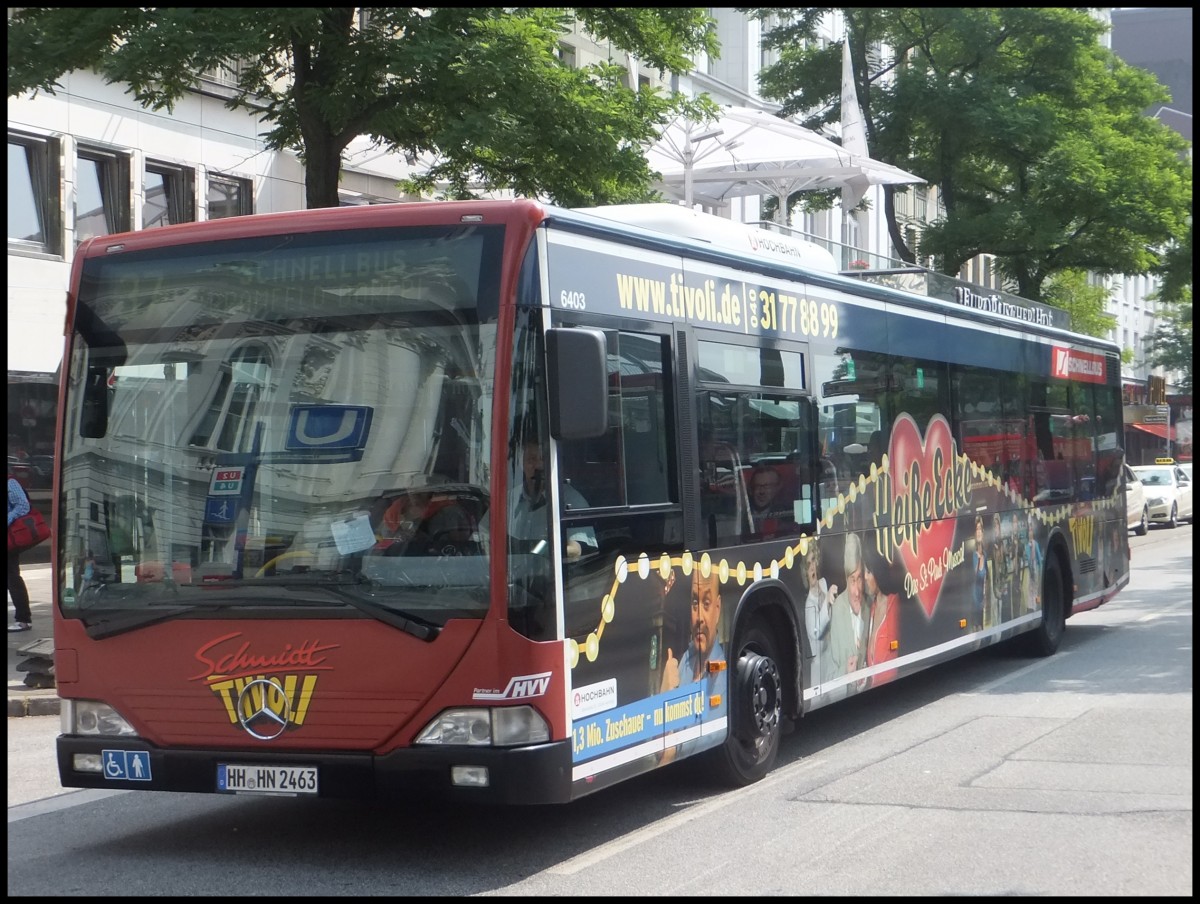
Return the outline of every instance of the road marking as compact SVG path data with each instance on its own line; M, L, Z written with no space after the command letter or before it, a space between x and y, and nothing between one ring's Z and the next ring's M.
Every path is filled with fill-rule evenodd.
M10 825L21 820L85 804L97 802L106 798L131 793L127 790L78 789L57 796L8 807L8 821Z

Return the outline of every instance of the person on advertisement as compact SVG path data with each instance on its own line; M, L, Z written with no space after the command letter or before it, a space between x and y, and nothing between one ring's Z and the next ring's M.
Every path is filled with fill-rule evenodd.
M691 634L688 646L677 659L675 649L667 648L661 688L663 694L677 689L683 684L701 684L699 691L705 707L716 691L718 676L725 673L708 671L708 663L712 660L720 661L724 659L724 651L719 635L721 612L720 580L715 566L706 578L697 566L692 575ZM696 743L693 739L671 747L669 735L660 761L665 763L690 752ZM724 695L717 706L702 712L705 721L720 717L725 711Z

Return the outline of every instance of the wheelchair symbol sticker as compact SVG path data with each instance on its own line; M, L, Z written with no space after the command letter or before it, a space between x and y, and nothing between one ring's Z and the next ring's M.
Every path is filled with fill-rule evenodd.
M150 759L148 751L137 751L103 750L102 754L104 775L106 779L118 781L144 781L148 782L152 780Z

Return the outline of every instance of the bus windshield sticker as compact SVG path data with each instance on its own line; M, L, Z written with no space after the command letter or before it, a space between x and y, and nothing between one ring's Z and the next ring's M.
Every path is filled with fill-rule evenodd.
M344 556L356 553L372 547L377 540L371 525L369 513L365 512L356 512L342 519L334 520L331 524L331 532L339 553Z
M291 410L284 449L290 452L310 452L317 458L322 453L334 451L339 452L365 449L369 435L373 409L367 406L321 404L317 405L294 405Z

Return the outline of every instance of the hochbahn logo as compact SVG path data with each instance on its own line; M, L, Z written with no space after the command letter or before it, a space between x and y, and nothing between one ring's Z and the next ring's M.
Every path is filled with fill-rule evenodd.
M1054 346L1053 351L1052 376L1061 379L1072 379L1085 382L1100 383L1106 382L1106 362L1104 356L1071 349L1066 347Z

